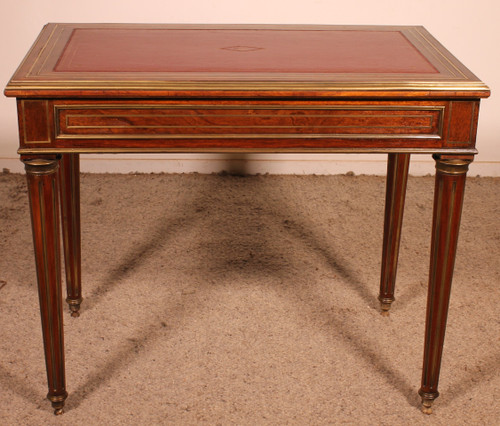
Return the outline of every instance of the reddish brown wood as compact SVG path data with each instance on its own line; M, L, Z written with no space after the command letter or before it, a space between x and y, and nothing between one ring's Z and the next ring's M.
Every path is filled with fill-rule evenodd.
M142 100L49 100L48 108L49 141L43 144L29 142L24 135L21 139L21 152L32 152L39 149L66 152L72 149L95 152L111 152L133 150L146 150L172 152L243 151L318 151L395 152L403 150L415 152L438 152L449 148L467 153L474 152L475 132L478 108L471 102L468 119L456 120L451 113L451 101L415 100L384 101L376 100L265 100ZM459 130L449 130L464 125L473 136L458 143L449 139ZM38 113L22 115L22 122L37 122ZM25 127L22 123L20 130L22 135Z
M475 142L477 123L479 108L479 102L475 101L466 101L460 100L458 101L453 101L449 103L449 112L450 118L447 124L448 125L447 134L447 144L451 147L466 146Z
M80 224L80 181L79 154L64 154L62 157L60 171L60 190L61 210L65 266L67 295L66 301L69 305L72 316L79 317L79 311L82 300L81 283L81 247Z
M22 142L27 144L39 146L50 143L51 135L51 126L52 122L49 109L49 102L45 100L24 100L19 101L19 116L22 117L21 127L21 135L23 138Z
M381 303L382 313L388 313L392 303L395 299L394 295L395 289L396 275L402 224L410 158L410 154L389 154L388 158L386 190L384 229L381 274L379 300Z
M30 202L33 235L41 316L48 384L48 393L47 397L52 403L55 414L61 414L67 394L65 387L64 345L60 260L59 206L58 199L58 160L53 157L44 158L40 157L35 159L24 156Z
M371 152L389 153L387 196L380 299L385 305L394 299L394 285L409 153L441 154L437 161L436 195L423 379L421 393L426 408L437 395L437 386L466 166L475 150L479 101L490 95L489 89L422 27L324 26L211 26L99 24L48 24L6 87L5 95L18 97L20 148L28 173L50 399L59 413L65 400L58 234L56 153L64 156L60 179L69 303L75 313L81 300L78 169L78 153L91 152Z
M118 136L132 135L137 138L141 136L159 135L165 138L210 135L224 136L243 135L250 137L258 135L283 135L313 135L333 138L340 135L393 136L438 136L442 110L427 105L420 109L416 107L405 110L400 106L394 111L394 105L359 105L354 108L333 102L324 105L311 103L294 105L273 105L265 103L251 104L205 105L207 104L151 105L151 109L144 109L144 105L118 105L114 108L100 105L66 108L57 106L58 137L69 136L78 139L79 136L101 138L107 135Z
M29 101L34 105L38 103L40 108L25 109L25 100L20 99L19 104L21 152L26 153L38 150L66 152L74 148L82 152L112 152L132 150L144 150L172 152L243 151L290 151L313 152L317 151L394 152L442 152L449 149L466 154L474 153L479 105L477 101L370 100L256 100L130 100L65 100ZM34 141L28 135L42 124L45 141Z
M426 321L422 385L419 391L426 412L430 413L432 401L439 396L438 384L446 325L455 258L465 185L466 175L469 165L473 157L465 158L454 158L450 156L446 159L435 156L436 164L436 171L434 205L429 280Z

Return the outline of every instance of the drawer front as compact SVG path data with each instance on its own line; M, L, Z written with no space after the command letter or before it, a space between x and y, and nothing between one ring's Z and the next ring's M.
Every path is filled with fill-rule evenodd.
M167 105L55 105L56 139L208 139L265 139L280 138L305 139L316 138L320 139L391 138L441 138L444 106L341 105L236 105L171 104Z

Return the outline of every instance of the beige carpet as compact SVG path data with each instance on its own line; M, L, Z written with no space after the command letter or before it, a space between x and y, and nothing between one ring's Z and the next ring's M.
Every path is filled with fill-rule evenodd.
M363 176L258 176L246 177L211 175L82 175L82 207L84 302L80 319L64 314L68 397L65 415L55 418L46 399L46 385L28 208L24 176L0 173L0 424L5 425L140 425L163 424L312 425L335 424L370 425L498 425L500 417L500 179L472 178L468 181L438 400L432 417L421 414L417 393L420 383L433 187L432 177L410 178L402 239L396 301L389 319L379 315L377 299L382 235L384 178Z

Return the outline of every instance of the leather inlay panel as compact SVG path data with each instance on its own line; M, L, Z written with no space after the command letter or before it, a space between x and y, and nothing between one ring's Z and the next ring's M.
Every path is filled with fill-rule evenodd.
M408 40L400 31L395 31L281 30L217 29L92 29L80 28L74 30L54 70L60 72L175 72L316 73L439 73L436 69Z

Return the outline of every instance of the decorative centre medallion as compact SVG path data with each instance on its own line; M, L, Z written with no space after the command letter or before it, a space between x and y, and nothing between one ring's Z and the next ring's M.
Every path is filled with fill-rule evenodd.
M241 52L246 52L253 51L262 50L265 48L250 46L230 46L228 47L224 47L220 49L225 50L227 50Z

